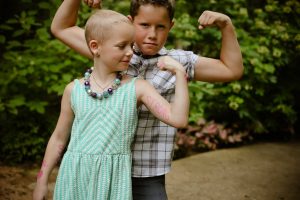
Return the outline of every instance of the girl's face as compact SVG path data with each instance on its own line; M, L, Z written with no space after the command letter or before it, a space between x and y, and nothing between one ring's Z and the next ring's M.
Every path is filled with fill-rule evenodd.
M100 59L102 63L114 71L122 71L127 70L131 58L133 54L133 50L132 49L134 41L134 29L133 25L125 23L120 23L116 25L111 25L113 26L109 36L104 42L100 43L99 49Z
M167 39L169 32L173 25L173 22L171 22L168 12L166 8L161 6L147 5L143 5L139 7L138 14L133 19L130 17L133 22L134 26L136 30L135 37L135 42L140 51L145 55L153 55L157 54L159 50L163 47Z

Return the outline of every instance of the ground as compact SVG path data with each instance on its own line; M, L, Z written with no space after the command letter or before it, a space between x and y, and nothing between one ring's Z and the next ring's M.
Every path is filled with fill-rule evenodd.
M295 141L283 142L267 142L250 145L246 145L238 148L225 149L199 154L174 161L172 167L171 171L166 177L166 186L168 195L170 200L300 200L300 140ZM39 166L24 166L14 167L0 166L0 200L32 200L32 192L35 185L36 176L39 170ZM57 167L50 178L49 191L49 199L51 199L55 178L57 174Z
M262 142L249 145L245 145L237 148L230 148L217 150L199 154L173 162L171 172L167 174L166 183L169 200L300 200L300 140L282 142Z
M36 176L39 170L39 166L20 166L16 167L8 166L1 166L0 164L0 199L3 200L28 200L32 199L32 192L34 188L36 179ZM57 173L57 169L55 169L52 174L50 178L49 191L53 191L54 182L55 180L55 176ZM49 192L49 199L52 199L52 192Z

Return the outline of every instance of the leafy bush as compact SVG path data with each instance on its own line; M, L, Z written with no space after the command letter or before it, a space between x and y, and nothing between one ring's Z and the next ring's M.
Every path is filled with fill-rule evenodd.
M178 1L180 15L177 19L177 24L171 33L172 43L184 48L191 49L205 56L218 57L218 49L220 49L220 34L216 30L208 29L195 34L196 21L203 10L212 10L228 14L234 23L243 55L245 71L242 80L223 84L216 84L196 82L190 84L191 109L190 114L190 121L191 127L183 131L178 132L175 154L175 159L187 155L192 151L204 151L222 147L240 144L253 139L258 134L293 134L297 114L295 109L296 105L295 94L299 93L299 79L295 76L299 70L295 63L299 60L300 40L299 29L299 21L300 3L294 0L286 1L276 1L272 0L264 1L227 0L223 1L212 1L208 4L202 4L197 1L192 5L185 1ZM198 122L202 117L210 121L203 126L199 126ZM216 128L213 134L205 132L207 126ZM231 136L225 139L220 136L225 132ZM239 140L232 141L233 137Z
M231 17L236 29L243 56L245 71L242 80L224 84L216 84L195 82L190 84L191 108L191 116L190 120L193 124L201 117L219 122L231 124L238 124L241 129L247 130L253 132L265 133L274 132L293 132L293 128L296 118L294 94L298 91L299 79L293 78L291 82L291 77L295 77L294 73L300 70L293 64L299 56L300 44L299 46L300 37L298 29L299 19L295 16L299 15L300 10L300 6L299 2L294 0L286 1L276 1L272 0L266 1L224 0L226 1L210 1L210 3L201 3L197 1L192 4L185 1L178 1L179 5L177 12L179 16L177 22L178 26L174 28L171 37L173 44L177 44L176 40L179 40L180 46L196 51L205 56L214 57L218 57L220 44L220 34L216 30L208 29L199 32L195 35L195 27L197 27L197 20L203 10L212 10L225 13ZM292 75L287 78L287 74Z
M202 31L195 37L196 20L200 10L212 10L225 13L231 17L236 29L243 56L245 71L242 80L223 84L216 84L196 82L190 84L191 109L190 114L190 121L193 128L178 132L177 148L174 155L180 157L187 154L190 150L201 151L227 146L232 146L229 137L227 143L218 135L229 129L219 129L213 134L204 133L197 123L199 119L215 120L217 124L210 122L205 126L211 126L211 123L218 127L229 127L232 137L241 140L234 143L236 144L251 140L255 134L293 134L295 122L297 117L296 109L299 90L300 80L295 76L300 72L295 63L299 60L300 38L298 29L299 21L300 4L296 1L243 1L224 0L226 1L210 1L210 4L190 4L186 1L181 1L180 16L188 16L183 18L177 17L179 26L175 27L171 37L175 45L178 38L180 38L180 46L194 49L196 52L201 50L201 55L217 58L220 41L220 36L217 31L210 29ZM192 27L186 23L194 24Z
M241 80L225 84L196 82L190 83L191 108L190 113L190 128L185 130L186 135L178 134L178 153L191 148L198 151L217 148L238 143L241 141L230 142L229 135L242 141L250 139L253 133L292 132L297 115L295 107L299 101L299 84L297 61L299 57L300 42L300 36L298 31L300 6L297 0L279 1L270 0L266 1L232 0L202 2L198 0L193 1L177 0L176 23L170 34L167 46L192 50L202 55L217 58L219 54L221 36L218 30L211 28L201 31L197 30L197 19L204 10L212 10L225 13L231 17L236 29L244 58L245 74ZM0 159L16 162L22 162L29 159L38 160L43 156L46 144L57 120L60 106L60 97L66 84L73 79L81 76L86 67L90 66L91 62L68 48L52 36L49 31L52 18L61 1L57 0L45 1L12 0L7 6L14 9L6 9L2 11L0 30L0 126ZM129 1L108 0L103 2L104 7L116 10L128 15ZM83 25L91 10L86 6L82 6L79 19L78 25ZM213 128L218 127L213 134L205 132L208 127ZM204 118L208 121L206 125L199 125L199 119ZM227 139L223 140L220 134L228 133Z
M80 56L51 36L49 29L51 20L56 9L60 1L43 1L34 5L30 4L30 9L21 12L9 19L5 23L0 26L1 30L0 40L1 46L6 51L1 54L0 88L0 115L1 123L0 127L1 139L1 159L19 162L30 159L36 160L43 156L46 144L57 120L60 106L60 96L64 89L65 85L73 79L80 76L83 71L90 65L88 60ZM20 6L27 7L29 3L24 0Z

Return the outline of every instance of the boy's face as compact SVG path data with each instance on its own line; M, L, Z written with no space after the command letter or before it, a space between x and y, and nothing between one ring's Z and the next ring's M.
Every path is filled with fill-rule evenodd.
M169 17L167 9L161 6L147 5L143 5L138 9L138 14L134 17L133 22L135 29L135 43L141 52L145 55L153 55L157 54L159 50L163 47L167 39L169 32L173 25Z

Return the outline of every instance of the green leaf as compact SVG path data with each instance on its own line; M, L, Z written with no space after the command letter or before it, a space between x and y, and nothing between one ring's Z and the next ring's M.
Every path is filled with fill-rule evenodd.
M4 111L5 109L5 108L4 104L0 102L0 112Z
M8 19L6 22L6 23L11 24L17 24L18 22L18 20L14 18L10 18L12 19Z
M13 108L20 106L25 105L25 97L23 96L17 96L13 97L10 101L9 99L8 105Z
M41 114L44 114L45 112L45 108L48 104L48 102L42 101L29 101L31 102L27 102L29 103L27 104L30 110L32 111L36 111Z
M63 77L62 77L64 82L70 82L73 77L72 75L68 74L64 74Z
M21 45L22 44L18 41L14 40L10 41L8 41L7 48L7 49L11 49L16 47L20 47ZM11 53L15 53L13 52L8 52Z
M0 44L4 44L6 39L4 35L0 35Z
M47 2L41 2L38 4L39 8L44 9L49 9L51 7L49 3Z
M13 34L12 37L17 37L23 34L24 34L25 30L21 29L18 29L20 30L16 30Z
M0 26L0 30L12 30L14 29L10 26L6 24L1 24Z

